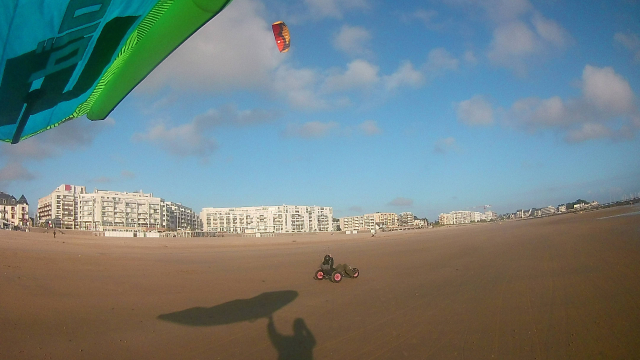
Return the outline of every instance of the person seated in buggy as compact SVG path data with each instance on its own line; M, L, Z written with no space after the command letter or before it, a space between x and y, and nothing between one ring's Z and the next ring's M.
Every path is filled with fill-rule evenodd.
M333 257L329 254L325 255L318 271L316 273L315 278L319 280L324 278L328 278L335 282L339 282L344 275L349 277L356 278L359 276L359 270L346 264L339 264L334 267L334 261Z

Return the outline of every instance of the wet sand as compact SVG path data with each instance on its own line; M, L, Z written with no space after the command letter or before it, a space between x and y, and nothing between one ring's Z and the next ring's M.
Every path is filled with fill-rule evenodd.
M637 206L519 221L371 235L306 235L269 238L106 238L69 232L60 235L0 231L0 359L16 359L414 359L633 359L640 351L640 215L614 216L640 210ZM327 248L337 261L359 267L362 276L336 284L311 278ZM273 313L271 326L266 316Z

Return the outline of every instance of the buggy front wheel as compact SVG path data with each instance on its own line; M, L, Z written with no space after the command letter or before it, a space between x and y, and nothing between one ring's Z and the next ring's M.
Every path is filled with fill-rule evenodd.
M314 275L314 279L318 280L322 280L324 277L324 272L321 270L317 270Z

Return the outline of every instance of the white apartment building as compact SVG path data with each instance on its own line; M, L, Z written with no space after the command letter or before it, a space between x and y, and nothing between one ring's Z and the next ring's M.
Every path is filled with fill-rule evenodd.
M553 206L548 206L548 207L540 209L540 216L547 216L555 214L557 212L555 207Z
M498 219L496 218L498 217L496 212L492 211L485 211L484 215L484 219L487 221L490 221Z
M132 193L102 190L96 190L92 193L79 195L80 220L80 229L87 230L109 231L128 230L138 229L143 231L148 230L165 230L162 220L164 207L162 206L163 200L150 194L145 194L141 192Z
M441 213L439 216L439 220L438 220L441 225L453 225L454 223L454 217L452 214L448 213Z
M199 216L190 208L179 203L167 202L162 202L163 209L162 213L163 217L162 223L164 228L172 231L179 230L185 230L196 231L201 230Z
M397 227L399 222L399 218L397 214L393 213L387 213L375 212L377 213L363 215L366 217L369 216L373 216L375 224L377 228L383 228L388 229Z
M414 214L411 212L404 212L400 214L399 218L399 222L401 226L405 226L412 227L414 226Z
M478 212L471 212L470 217L470 221L473 222L479 222L484 219L484 217L482 213Z
M340 227L341 231L356 231L368 229L365 225L365 216L353 216L351 217L346 217L340 218ZM371 217L370 221L373 219Z
M286 233L309 232L327 232L332 231L333 211L331 207L309 206L283 205L279 206L264 206L229 208L203 208L200 215L203 223L204 231L210 231L232 233Z
M29 226L28 203L23 194L18 200L13 196L0 191L0 228L7 227L25 227Z
M50 194L38 200L37 217L40 223L56 219L52 223L64 229L79 229L79 210L78 205L79 195L86 193L86 187L64 184L58 187Z
M455 211L451 212L451 214L454 218L454 224L466 224L471 222L471 216L472 212L470 211Z

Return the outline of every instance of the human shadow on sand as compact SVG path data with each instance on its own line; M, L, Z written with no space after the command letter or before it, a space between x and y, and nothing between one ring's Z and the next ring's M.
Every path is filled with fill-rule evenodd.
M276 331L272 316L270 316L267 328L268 335L273 345L279 353L278 360L313 360L313 349L316 344L315 338L305 323L303 319L299 318L295 319L293 323L293 336L282 335Z
M254 321L260 318L268 318L272 316L274 312L280 309L293 301L298 295L298 291L288 290L282 291L266 292L252 298L234 300L207 308L203 307L195 307L171 313L158 315L158 319L183 325L194 326L211 326L224 325L246 321Z

